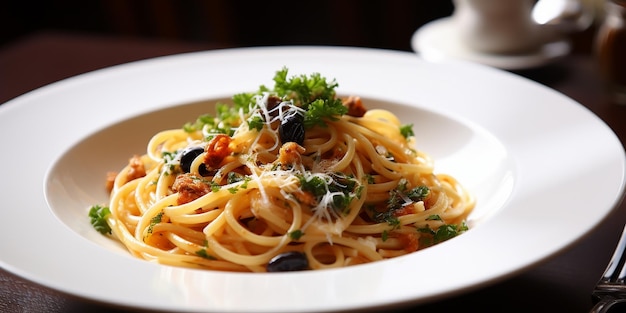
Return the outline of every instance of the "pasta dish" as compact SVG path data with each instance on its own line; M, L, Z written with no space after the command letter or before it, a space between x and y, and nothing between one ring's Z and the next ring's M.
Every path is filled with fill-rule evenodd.
M119 241L136 257L168 265L224 271L253 272L274 272L322 269L355 265L401 256L442 242L468 230L465 221L476 201L453 176L434 173L434 162L427 154L415 148L416 137L411 124L404 124L391 112L381 108L369 109L366 102L355 96L339 97L336 93L337 83L318 74L289 76L285 67L274 75L272 88L261 85L257 91L234 95L231 103L217 103L215 113L203 115L178 129L164 130L154 135L147 144L147 152L130 157L129 163L118 172L109 174L110 199L108 205L94 205L88 210L92 225L100 232Z

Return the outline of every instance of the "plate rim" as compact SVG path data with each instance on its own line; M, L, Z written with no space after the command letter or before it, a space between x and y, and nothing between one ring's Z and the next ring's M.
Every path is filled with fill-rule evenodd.
M528 88L561 100L569 107L579 107L571 110L580 110L583 106L570 99L536 83L502 72L477 65L451 62L435 65L426 62L411 53L367 48L345 47L258 47L256 48L242 48L195 52L138 61L98 70L80 75L45 86L15 98L0 106L0 119L4 119L13 112L25 110L25 103L34 102L48 94L55 94L66 88L72 89L79 85L94 81L105 80L120 73L133 74L148 68L173 66L173 63L182 63L183 68L189 64L206 59L213 59L208 63L214 63L216 59L231 60L250 56L293 57L299 60L314 55L322 55L327 58L335 56L346 58L353 53L364 54L363 58L379 60L392 57L388 62L392 72L397 70L395 66L406 64L413 66L438 67L448 70L452 67L483 73L489 72L488 76L502 77L509 82L515 81ZM385 301L378 299L359 304L355 302L343 304L336 302L329 306L321 305L312 310L339 310L406 303L419 303L444 297L490 283L517 273L564 249L593 228L607 215L613 210L624 193L624 151L621 143L617 148L621 148L620 163L622 170L620 184L615 191L615 199L611 201L613 207L604 209L603 214L592 223L587 223L585 233L579 234L560 244L558 251L548 249L537 254L533 262L527 262L522 266L514 266L508 269L501 268L499 273L495 273L490 277L467 277L475 281L456 285L455 288L446 288L446 284L436 286L433 292L418 299L412 298L407 294ZM91 290L82 292L61 284L53 279L56 275L49 275L45 278L41 278L42 272L35 273L24 270L24 266L9 263L4 256L0 256L0 265L12 273L48 287L67 293L94 300L119 306L155 309L172 309L188 311L203 310L211 310L220 311L234 309L239 310L243 308L230 306L209 308L191 305L187 307L178 307L179 303L172 302L170 307L163 307L161 303L146 308L139 303L115 303L115 299L100 297ZM594 120L593 124L601 128L605 134L614 136L612 143L619 142L607 125L589 111L585 113L576 112ZM377 267L373 264L354 269L337 271L329 270L341 277L345 276L344 272L360 272L366 268ZM140 260L124 259L121 264L131 263L133 267L153 267ZM301 272L300 276L316 280L315 276L331 277L330 273L322 275ZM461 236L455 239L455 247L462 245L470 236ZM184 96L179 101L192 101L198 97L200 93ZM96 255L106 254L93 246L85 249ZM155 107L141 107L129 113L135 115ZM446 108L434 108L436 113L451 114ZM157 104L156 108L167 106L171 98ZM64 238L72 237L68 229L62 230ZM277 311L294 309L294 307L276 307ZM161 265L154 267L154 272L164 272ZM179 273L189 271L170 268L170 272ZM52 221L54 216L41 217L42 221ZM221 273L212 273L216 276L226 276ZM444 248L433 247L432 250L440 250ZM46 170L50 164L45 164Z

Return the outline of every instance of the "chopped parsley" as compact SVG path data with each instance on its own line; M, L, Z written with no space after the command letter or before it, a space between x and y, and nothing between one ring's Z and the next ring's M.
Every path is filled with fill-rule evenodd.
M154 226L159 223L161 223L164 212L161 212L151 218L149 227L148 228L148 234L152 234Z
M429 195L430 191L430 189L426 186L418 186L406 192L406 196L413 201L417 202L418 201L423 201Z
M421 186L405 191L397 189L391 190L389 193L389 197L387 203L387 207L388 211L392 211L397 210L407 203L407 199L416 202L423 201L428 195L430 191L427 186Z
M392 230L397 228L400 226L400 222L396 214L396 212L409 203L422 201L430 194L430 189L426 186L420 186L409 189L408 182L406 179L401 179L396 188L389 191L389 195L384 208L380 208L377 210L375 206L369 207L368 211L372 219L379 223L387 222L392 228Z
M433 220L442 221L442 218L438 215L434 214L436 215L430 215L430 216L425 219L427 220Z
M419 186L409 189L408 185L408 181L405 179L401 179L396 188L390 191L389 195L389 199L387 205L388 210L396 210L403 206L408 200L415 202L423 201L429 195L430 189L426 186Z
M170 163L171 162L176 158L177 154L176 150L175 152L163 151L162 153L162 157L166 163Z
M302 230L295 230L291 232L290 231L289 235L291 239L295 240L299 240L304 234Z
M174 162L176 158L178 152L176 151L172 152L164 151L162 153L162 157L165 163L163 170L167 176L175 172L176 166Z
M379 223L385 222L389 225L391 226L392 230L397 229L400 225L400 221L396 215L395 217L395 210L386 210L388 211L380 212L374 212L373 217L372 215L373 220Z
M319 176L312 176L309 178L301 174L299 177L302 190L308 192L312 194L316 197L321 197L327 193L328 186L325 180Z
M420 246L432 246L457 236L462 233L468 230L467 226L464 221L461 225L449 224L444 224L440 226L435 230L434 230L427 226L416 229L419 232L423 234L420 238Z
M107 216L111 214L109 207L99 205L95 205L90 208L88 215L90 218L91 225L99 232L102 234L111 234L111 229L106 220Z
M325 197L331 197L329 203L330 207L334 209L335 212L347 214L347 210L354 197L361 197L362 186L360 186L352 175L347 175L339 173L326 174L306 175L301 174L295 175L299 178L302 191L308 192L313 195L318 203L324 202Z
M217 260L217 258L216 257L211 255L207 253L206 249L201 249L195 252L196 255L206 259L213 260Z
M219 185L219 183L212 181L210 181L209 184L212 192L217 192L221 189L221 185Z
M217 103L215 108L216 112L215 116L208 114L204 114L200 116L192 123L189 122L183 125L183 130L189 133L197 131L203 131L209 134L206 139L208 140L217 134L226 134L230 136L234 135L234 131L240 124L240 118L239 111L240 107L236 106L232 106L225 103Z
M245 176L243 179L244 182L241 184L240 188L243 189L247 189L248 185L248 183L253 179L249 178L251 177Z
M389 235L389 231L388 230L384 230L381 235L381 238L383 242L387 241Z
M403 137L407 138L412 137L414 136L413 125L414 124L403 124L405 125L401 125L399 129Z
M250 177L234 172L229 172L227 175L227 183L230 184L239 182L243 182L239 185L228 188L228 190L231 194L235 194L240 189L247 189L248 185L248 183L252 180Z
M255 115L248 119L248 125L250 129L255 129L260 132L265 124L265 122L263 119L260 115Z
M205 124L206 125L214 125L216 124L215 120L213 116L209 114L203 114L198 117L195 122L191 123L190 122L183 125L183 130L189 133L196 131L202 130Z
M243 175L236 172L228 172L227 177L227 183L230 184L238 182L242 180L243 180Z

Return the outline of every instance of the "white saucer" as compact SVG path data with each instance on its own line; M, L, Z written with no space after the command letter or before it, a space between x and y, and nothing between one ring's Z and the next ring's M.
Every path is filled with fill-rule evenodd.
M535 52L530 54L514 55L485 54L472 50L461 42L459 35L451 18L447 17L430 22L426 24L417 30L412 37L411 44L414 51L418 53L425 59L431 61L440 61L447 58L462 59L479 63L507 70L517 70L537 67L548 63L558 58L568 54L570 51L570 44L567 40L563 40L552 42L546 44Z

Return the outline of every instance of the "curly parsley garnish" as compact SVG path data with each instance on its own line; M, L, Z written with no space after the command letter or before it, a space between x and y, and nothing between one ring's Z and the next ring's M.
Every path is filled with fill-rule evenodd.
M339 86L335 80L329 81L318 73L314 73L308 76L307 75L303 75L288 77L288 69L284 66L281 70L277 71L273 79L275 83L274 90L278 95L284 97L289 100L293 100L296 105L303 108L307 108L311 102L317 99L324 100L330 100L336 97L335 88Z
M262 117L258 115L255 115L248 119L248 125L250 129L255 129L260 132L265 124L265 123Z
M303 75L288 77L288 68L284 68L278 71L274 77L274 92L279 96L286 100L292 100L296 106L300 107L306 110L303 123L306 129L316 126L326 126L326 120L336 120L342 115L347 114L348 108L342 104L341 100L336 98L336 93L335 88L339 86L335 80L329 81L318 73L314 73L310 75Z
M285 66L273 76L274 85L273 89L261 85L257 92L241 93L237 94L232 97L233 106L222 103L216 104L216 115L205 114L198 117L195 121L184 124L183 129L187 132L203 131L209 134L225 134L232 136L235 130L243 122L247 122L250 129L261 130L265 124L262 116L253 113L252 111L257 108L256 97L268 93L276 96L285 101L290 101L296 106L304 110L303 126L308 129L317 126L325 127L327 121L334 121L348 112L348 108L342 104L341 100L337 98L335 88L339 87L335 80L328 80L318 73L288 77L288 70ZM241 121L241 114L248 115L247 121Z
M339 117L347 113L348 108L342 104L341 100L338 99L322 100L319 99L314 101L309 105L307 110L305 114L303 123L306 128L311 128L315 126L327 127L326 122L327 120L334 121L338 120Z

